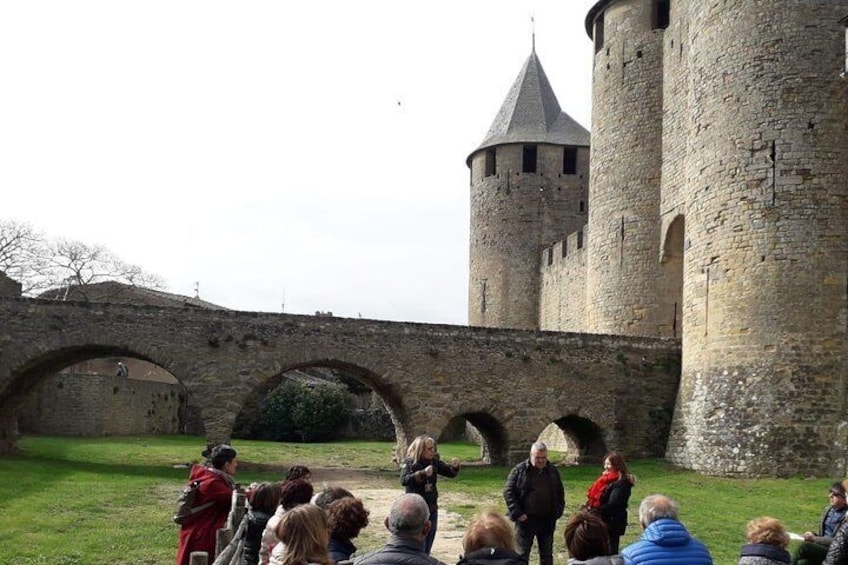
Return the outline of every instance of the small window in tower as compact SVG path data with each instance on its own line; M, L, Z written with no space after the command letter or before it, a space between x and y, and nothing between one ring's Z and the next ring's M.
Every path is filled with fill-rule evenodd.
M603 47L604 41L604 14L603 12L595 19L594 34L594 46L596 55Z
M487 177L492 176L496 174L496 148L491 148L487 149L485 157L485 176Z
M549 265L549 266L553 264L553 249L554 248L550 247L547 250L547 265Z
M523 148L523 152L522 173L536 173L537 167L537 145L525 145Z
M580 200L579 203L579 211L580 213L584 213L585 211L585 202L584 200Z
M563 154L563 174L572 175L577 173L577 147L565 147Z
M583 247L583 232L578 230L577 235L577 249L582 249Z
M653 29L668 29L670 18L670 0L654 0L653 9Z

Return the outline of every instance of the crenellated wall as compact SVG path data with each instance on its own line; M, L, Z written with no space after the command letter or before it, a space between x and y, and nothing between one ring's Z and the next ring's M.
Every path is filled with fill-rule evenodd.
M556 331L582 331L586 317L586 251L589 240L588 230L583 230L569 234L567 238L543 250L540 259L541 281L542 287L539 312L541 330Z
M564 146L537 144L537 173L522 173L522 153L524 144L509 144L496 147L496 170L494 175L486 176L486 150L479 151L471 157L471 207L469 310L469 325L476 326L530 329L539 329L540 276L536 258L543 247L563 238L566 233L579 229L585 223L587 214L588 170L589 150L584 147L577 148L577 174L563 174Z

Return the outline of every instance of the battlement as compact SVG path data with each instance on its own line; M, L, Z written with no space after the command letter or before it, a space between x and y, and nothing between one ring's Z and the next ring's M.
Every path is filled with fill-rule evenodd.
M588 226L584 226L581 230L568 234L565 240L556 242L542 250L539 265L543 274L546 270L557 269L569 264L576 265L581 265L585 264L585 256L588 245Z

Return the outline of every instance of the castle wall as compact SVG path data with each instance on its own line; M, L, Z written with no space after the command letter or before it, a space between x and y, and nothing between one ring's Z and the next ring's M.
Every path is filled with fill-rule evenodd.
M608 5L604 11L604 42L594 58L590 201L589 222L593 234L587 262L587 330L591 332L649 336L657 334L673 313L659 309L657 284L660 243L660 191L662 128L663 31L652 29L653 3L649 0L625 0Z
M580 332L584 331L586 316L586 263L588 234L584 227L584 231L570 234L566 240L556 243L542 252L540 262L542 288L540 298L539 320L541 330Z
M848 275L846 216L848 189L848 89L840 75L845 63L845 29L838 22L848 11L846 0L707 2L685 1L692 47L688 62L691 125L686 160L686 237L689 243L684 260L683 371L668 458L693 469L725 475L799 474L834 475L845 468L846 279Z
M19 426L22 433L81 436L156 434L179 434L181 397L181 387L176 384L123 378L107 375L60 373L42 380L32 392L24 409L20 411Z
M538 144L537 173L521 173L523 144L511 144L497 147L496 174L486 177L485 172L486 150L480 151L471 158L471 225L469 303L469 325L533 330L538 328L540 276L536 259L543 247L563 238L568 231L578 229L586 222L589 148L578 148L577 174L563 174L563 146Z

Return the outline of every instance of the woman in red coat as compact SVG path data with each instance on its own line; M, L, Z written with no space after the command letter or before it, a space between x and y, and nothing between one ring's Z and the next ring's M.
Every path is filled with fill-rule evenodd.
M179 547L176 561L177 565L188 565L192 551L204 551L208 553L210 564L215 558L216 531L224 526L231 508L232 493L235 487L233 476L237 469L236 451L228 445L222 444L213 448L210 457L211 466L194 465L191 470L190 481L201 481L196 497L194 506L198 507L211 502L211 506L199 511L180 526Z

